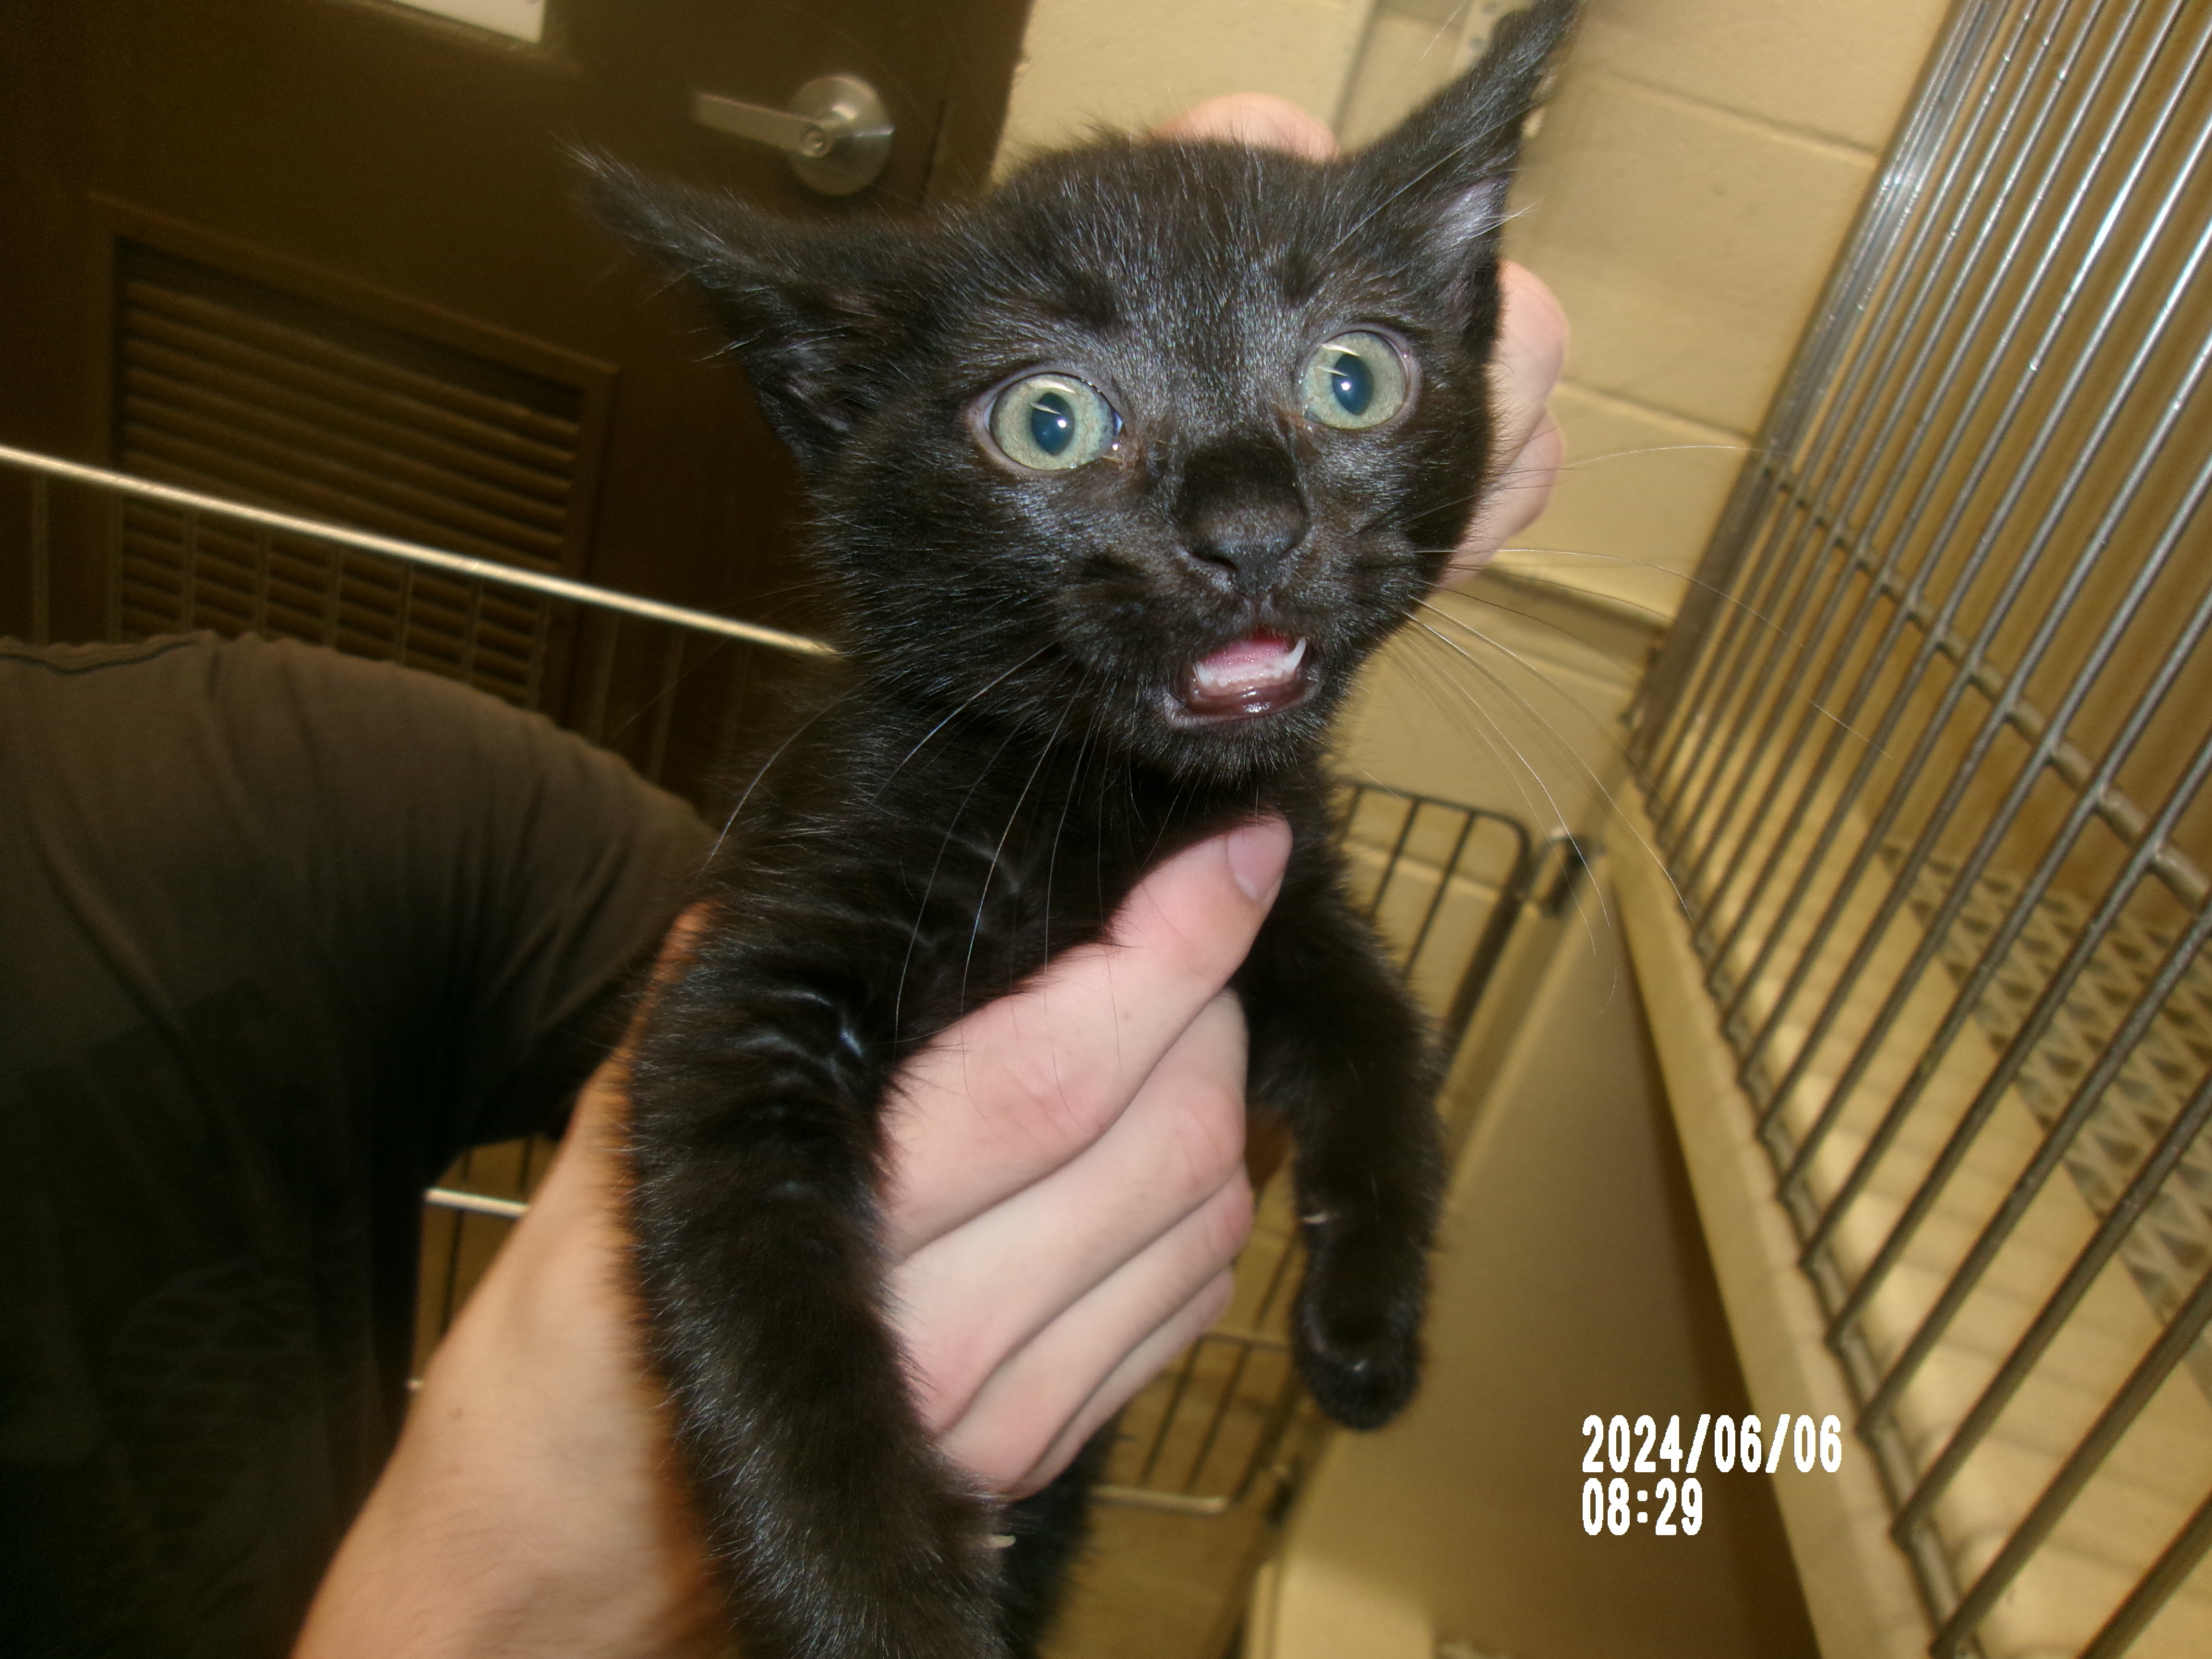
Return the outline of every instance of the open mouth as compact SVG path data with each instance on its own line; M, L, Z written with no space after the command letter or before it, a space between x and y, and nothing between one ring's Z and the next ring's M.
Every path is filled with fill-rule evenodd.
M1178 695L1182 714L1206 724L1255 719L1293 707L1305 700L1311 690L1304 667L1308 642L1261 631L1224 646L1197 661L1186 674Z

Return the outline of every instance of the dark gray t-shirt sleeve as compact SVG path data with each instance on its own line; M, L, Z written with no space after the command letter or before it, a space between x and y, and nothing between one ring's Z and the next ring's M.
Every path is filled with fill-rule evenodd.
M228 747L284 768L293 785L264 799L270 860L292 868L314 933L365 1021L396 1048L388 1078L392 1107L414 1115L428 1142L426 1178L455 1150L538 1128L612 1034L605 1017L629 967L653 948L705 852L706 833L687 805L644 784L622 761L545 721L441 680L280 647L281 668L256 670L247 696L219 694Z
M705 831L685 806L551 724L444 681L292 644L198 635L133 647L36 651L0 643L0 1652L281 1656L335 1540L373 1480L396 1430L410 1344L421 1189L461 1147L524 1132L551 1116L598 1056L627 974L652 952L705 848Z

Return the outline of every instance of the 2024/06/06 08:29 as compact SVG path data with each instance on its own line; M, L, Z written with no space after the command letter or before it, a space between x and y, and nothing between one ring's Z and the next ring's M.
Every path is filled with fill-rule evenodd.
M1625 1474L1660 1473L1653 1452L1657 1425L1651 1415L1638 1416L1632 1425L1625 1415L1585 1417L1581 1431L1590 1438L1583 1462L1582 1520L1586 1534L1626 1534L1632 1525L1650 1523L1655 1536L1695 1535L1703 1525L1703 1487L1695 1476L1711 1429L1713 1467L1721 1472L1777 1473L1786 1449L1799 1473L1837 1472L1842 1459L1841 1420L1832 1414L1819 1419L1784 1413L1762 1445L1762 1425L1757 1417L1699 1416L1686 1460L1681 1448L1680 1416L1670 1416L1656 1454L1681 1481L1662 1477L1653 1487L1632 1489ZM1655 1522L1650 1510L1634 1506L1656 1501L1661 1505ZM1615 1474L1609 1483L1604 1478L1608 1464Z

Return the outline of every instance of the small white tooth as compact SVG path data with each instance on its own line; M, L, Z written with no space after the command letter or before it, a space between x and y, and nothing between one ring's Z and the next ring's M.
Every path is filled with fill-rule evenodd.
M1210 658L1195 665L1195 680L1201 689L1211 690L1227 685L1245 686L1271 684L1291 678L1297 672L1306 652L1307 642L1302 638L1272 662L1255 662L1249 659L1235 667L1225 669L1212 665Z

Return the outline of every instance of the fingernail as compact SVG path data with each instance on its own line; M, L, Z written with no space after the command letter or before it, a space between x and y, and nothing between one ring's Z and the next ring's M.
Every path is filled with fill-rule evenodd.
M1254 902L1271 903L1281 883L1291 842L1288 824L1280 818L1270 817L1240 827L1226 838L1225 851L1230 871L1240 889Z

